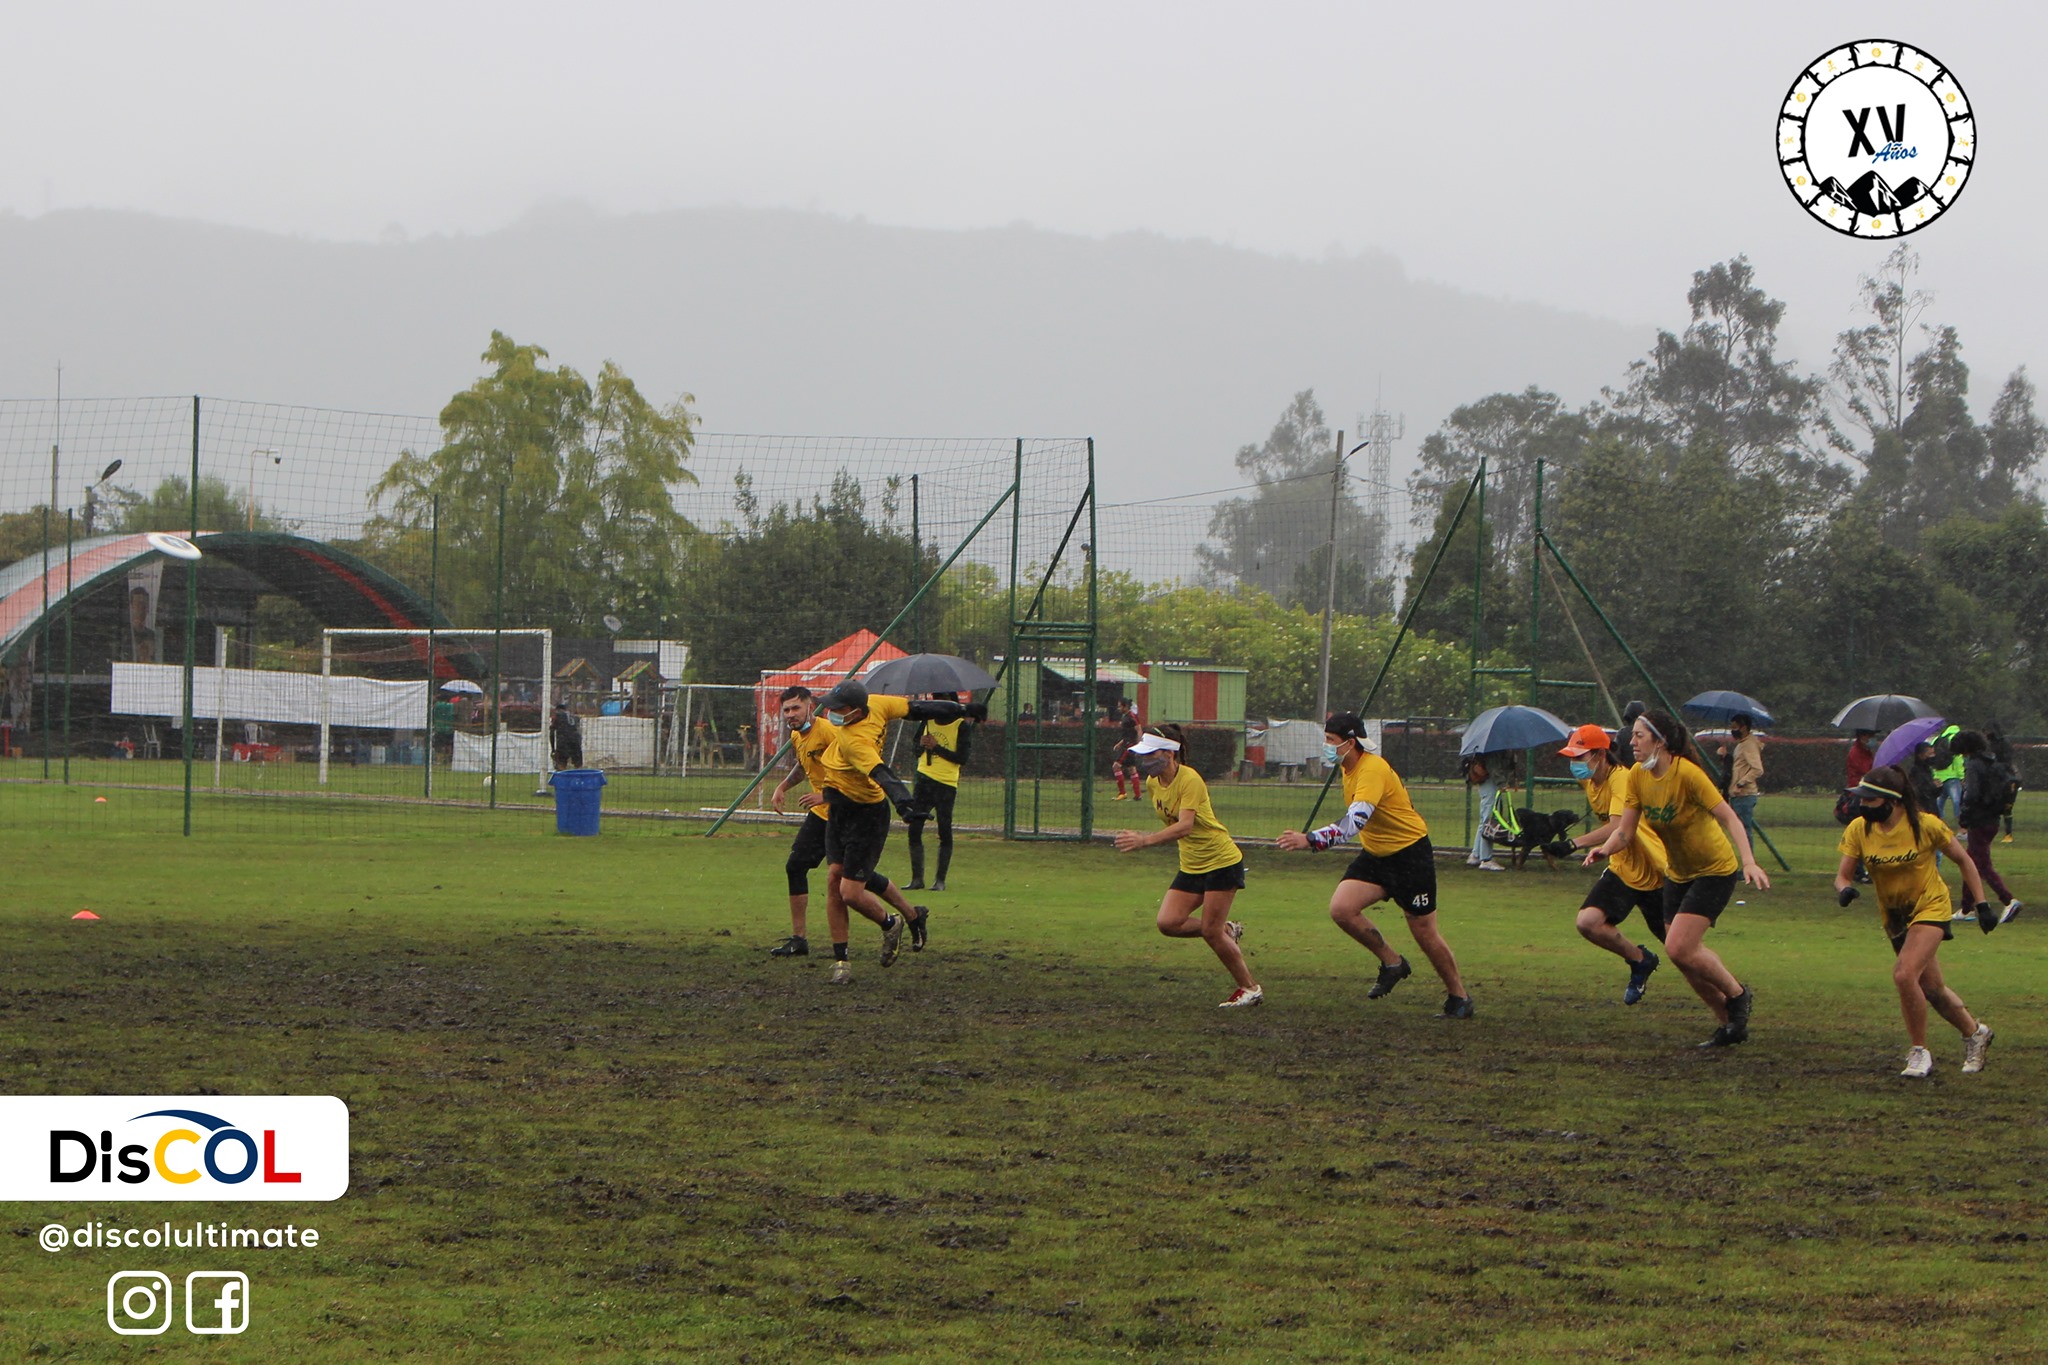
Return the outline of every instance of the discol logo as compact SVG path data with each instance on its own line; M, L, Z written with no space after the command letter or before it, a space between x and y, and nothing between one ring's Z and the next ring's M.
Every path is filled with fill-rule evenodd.
M1866 239L1893 238L1924 228L1946 212L1967 184L1976 156L1977 136L1971 104L1953 73L1926 51L1888 40L1866 39L1825 52L1801 73L1787 92L1777 123L1777 153L1788 189L1812 217L1840 233Z
M330 1096L0 1096L0 1201L153 1201L176 1200L320 1201L341 1198L348 1186L348 1110L340 1099Z

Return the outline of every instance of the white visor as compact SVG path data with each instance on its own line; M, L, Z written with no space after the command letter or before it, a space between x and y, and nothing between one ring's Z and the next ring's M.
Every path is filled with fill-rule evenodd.
M1146 734L1135 744L1131 746L1127 752L1131 754L1144 754L1158 752L1176 752L1182 747L1178 742L1155 734Z

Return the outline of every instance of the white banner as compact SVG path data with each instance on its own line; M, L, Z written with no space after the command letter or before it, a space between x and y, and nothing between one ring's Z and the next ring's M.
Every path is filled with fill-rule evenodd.
M552 766L545 734L501 731L498 737L497 771L502 772L546 773ZM458 731L453 736L452 770L456 772L489 773L491 769L491 738L490 734L476 735ZM590 722L585 720L586 732Z
M427 681L387 681L365 678L230 668L200 667L194 670L193 716L197 719L224 719L283 724L319 725L322 721L322 692L327 696L327 720L331 725L417 731L425 728L429 693ZM183 713L183 671L182 666L115 662L113 666L112 713L177 719Z
M331 1201L346 1193L349 1181L349 1113L344 1102L333 1096L0 1096L0 1200L35 1202L138 1201Z
M654 760L655 721L650 717L581 717L584 758L588 767L651 767Z

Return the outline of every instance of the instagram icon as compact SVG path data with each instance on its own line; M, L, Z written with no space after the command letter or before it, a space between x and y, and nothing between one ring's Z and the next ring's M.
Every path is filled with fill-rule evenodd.
M106 1284L106 1313L108 1326L118 1335L160 1335L169 1329L172 1313L172 1287L168 1276L156 1271L125 1271L113 1273Z

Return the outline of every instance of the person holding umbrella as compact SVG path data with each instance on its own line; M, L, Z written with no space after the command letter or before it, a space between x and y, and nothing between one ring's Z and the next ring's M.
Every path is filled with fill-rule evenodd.
M1668 875L1663 890L1667 954L1717 1019L1717 1029L1700 1047L1724 1047L1746 1042L1754 995L1704 942L1739 882L1767 891L1770 881L1756 861L1741 822L1703 768L1686 727L1669 715L1652 709L1635 720L1632 739L1637 765L1626 787L1622 816L1605 840L1586 855L1585 867L1625 849L1645 820L1665 845Z
M1923 813L1913 789L1898 766L1875 768L1857 787L1861 814L1846 827L1839 844L1841 859L1834 882L1839 904L1846 908L1859 894L1852 880L1859 861L1871 868L1882 923L1895 951L1894 980L1911 1045L1902 1076L1926 1077L1934 1066L1927 1044L1927 1012L1930 1004L1965 1037L1964 1073L1982 1071L1994 1033L1973 1015L1944 980L1935 958L1941 943L1952 937L1949 891L1935 864L1935 850L1946 847L1962 869L1966 893L1976 906L1976 918L1985 933L1996 927L1995 911L1983 901L1984 885L1974 864L1951 830L1933 814Z
M1286 851L1323 850L1355 836L1362 849L1347 868L1328 905L1331 918L1348 935L1377 956L1382 964L1367 999L1383 998L1413 971L1406 959L1394 951L1364 911L1381 900L1392 900L1404 910L1411 934L1448 991L1441 1013L1444 1018L1472 1018L1474 1009L1454 955L1437 928L1436 866L1426 824L1414 807L1398 774L1383 758L1364 749L1365 726L1356 714L1336 713L1325 724L1324 762L1341 766L1347 809L1337 821L1314 831L1282 831L1277 846Z
M1163 898L1156 916L1157 931L1168 937L1199 937L1205 941L1235 982L1236 989L1218 1008L1232 1009L1256 1006L1263 1001L1262 987L1254 981L1238 944L1244 927L1228 917L1236 894L1245 887L1244 855L1214 813L1205 780L1181 758L1185 738L1180 726L1170 724L1149 729L1130 750L1132 760L1143 773L1163 828L1146 835L1123 830L1114 837L1116 850L1126 853L1168 842L1176 844L1179 869Z
M953 816L961 773L971 749L972 734L963 716L948 720L925 719L919 738L921 752L913 794L918 813L936 818L938 831L936 872L931 889L944 892L953 850ZM908 821L907 834L912 876L907 889L924 889L923 817ZM958 692L933 692L931 700L960 703Z
M1640 910L1647 928L1660 944L1666 940L1666 927L1662 891L1667 873L1664 847L1652 828L1639 823L1631 840L1614 854L1588 893L1575 921L1578 932L1588 941L1622 958L1631 967L1622 1002L1630 1006L1642 1000L1650 977L1660 964L1659 956L1642 944L1631 943L1618 929L1633 910ZM1596 724L1580 725L1559 753L1571 761L1571 774L1579 779L1593 813L1603 824L1568 841L1574 849L1600 848L1619 822L1632 769L1615 766L1609 732Z

